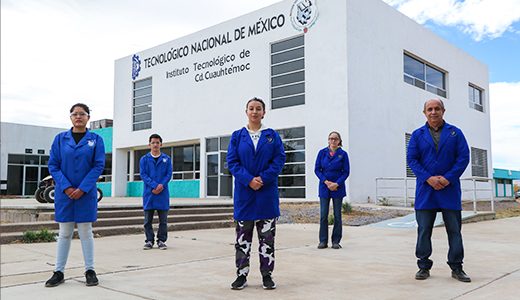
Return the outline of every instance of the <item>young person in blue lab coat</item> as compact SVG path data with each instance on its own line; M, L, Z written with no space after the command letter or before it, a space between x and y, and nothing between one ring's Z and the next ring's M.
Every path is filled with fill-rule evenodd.
M407 154L407 163L417 177L416 182L415 205L416 219L418 226L418 235L416 249L417 262L419 270L414 277L418 280L424 280L429 277L433 262L430 258L432 251L431 236L437 212L441 211L448 237L449 250L447 262L452 271L452 277L463 282L472 281L462 269L464 253L461 231L461 192L460 179L469 162L469 149L465 137L460 129L444 121L443 117L445 110L444 103L438 99L430 99L425 103L423 112L427 119L426 124L413 132L409 144Z
M70 117L73 127L68 131L58 134L52 144L48 166L49 172L56 184L54 205L55 209L55 221L59 223L59 234L57 244L57 259L56 266L53 276L45 283L45 287L54 287L64 282L64 270L67 262L74 230L74 224L77 224L78 232L80 237L85 266L86 286L93 286L99 283L94 268L94 241L91 223L97 221L97 188L96 183L104 169L105 161L105 152L103 140L98 134L89 131L86 127L90 117L90 111L87 105L79 103L72 106L70 110Z
M334 215L334 224L333 231L331 236L333 249L342 249L340 243L342 236L342 205L343 199L346 195L346 191L345 182L348 177L350 172L348 154L342 148L342 141L339 132L330 132L328 139L329 146L319 151L316 159L315 168L315 173L319 180L320 216L319 243L317 249L323 249L328 247L328 218L330 201L332 198Z
M265 114L265 103L259 98L253 98L247 102L245 111L249 121L247 125L241 129L234 132L230 140L227 155L228 168L235 178L234 198L234 216L236 227L236 234L235 255L237 279L231 285L232 289L240 290L247 286L247 276L249 272L250 260L250 254L253 236L253 230L256 225L259 242L260 272L263 278L262 283L264 289L275 289L276 286L271 276L274 269L274 262L276 219L280 216L279 203L278 177L282 170L286 157L281 139L278 133L262 124L262 120Z
M160 250L166 250L167 246L165 243L167 239L167 225L168 211L170 207L168 184L172 176L172 162L170 157L160 151L162 144L162 138L157 134L152 134L149 138L149 145L152 150L140 159L140 176L143 182L143 208L145 217L144 226L146 239L143 248L145 250L153 249L154 241L154 231L152 225L155 210L159 218L159 228L157 234L157 245Z

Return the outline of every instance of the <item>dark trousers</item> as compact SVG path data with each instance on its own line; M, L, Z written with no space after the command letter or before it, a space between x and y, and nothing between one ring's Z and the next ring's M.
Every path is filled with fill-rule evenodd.
M320 243L324 243L328 244L328 219L330 203L331 198L324 198L320 197L320 220L319 239ZM341 214L342 206L342 202L343 198L332 198L333 205L334 223L332 234L331 238L333 243L340 243L342 236L342 212Z
M253 230L256 225L259 242L259 247L260 271L262 276L271 275L274 269L275 257L275 245L276 219L264 219L266 220L250 221L235 221L236 227L236 239L235 250L236 270L237 276L247 276L250 269L250 257L253 235Z
M432 236L433 227L437 212L437 209L429 209L425 210L415 210L418 227L418 234L416 248L416 256L418 259L417 263L419 268L432 269L433 261L429 259L432 253L431 234ZM461 232L461 211L441 209L448 238L449 251L448 252L448 264L452 270L456 269L462 266L464 254L463 244Z
M144 210L145 219L144 224L145 233L146 237L146 241L150 241L154 245L154 232L152 224L154 213L156 211L159 218L159 228L157 234L157 240L161 241L166 242L167 238L167 226L168 210L155 210Z

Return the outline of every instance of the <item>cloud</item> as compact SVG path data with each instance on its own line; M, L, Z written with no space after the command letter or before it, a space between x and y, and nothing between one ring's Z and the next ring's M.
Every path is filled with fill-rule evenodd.
M512 30L511 25L520 20L520 0L468 0L464 1L448 0L382 0L397 9L404 14L421 24L423 24L430 20L439 25L462 27L463 32L470 34L475 41L480 41L486 38L494 39L501 36L504 32Z
M517 170L520 170L520 116L518 115L520 111L519 107L520 103L520 82L512 83L501 82L490 84L490 109L491 125L492 145L493 167Z

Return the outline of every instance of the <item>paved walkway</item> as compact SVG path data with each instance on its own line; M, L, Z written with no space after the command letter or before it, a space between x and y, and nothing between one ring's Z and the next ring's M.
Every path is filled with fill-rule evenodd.
M276 265L273 277L277 285L277 290L266 291L262 289L257 252L252 253L251 272L248 278L249 286L240 291L233 291L228 287L234 279L234 228L170 232L167 251L154 250L142 251L144 236L134 235L96 238L96 269L100 283L97 287L85 287L82 253L79 240L73 240L65 275L67 281L56 288L45 288L44 283L52 274L57 243L1 245L1 299L237 299L469 299L518 299L520 292L520 217L464 224L463 233L466 253L465 270L472 279L472 283L461 283L450 277L450 270L446 264L447 244L444 228L436 228L432 238L434 249L432 258L435 262L430 278L424 281L414 280L416 269L414 253L416 231L366 226L360 227L344 227L342 250L317 249L318 224L299 224L279 225L277 229L276 251ZM255 237L253 247L255 251L258 244Z

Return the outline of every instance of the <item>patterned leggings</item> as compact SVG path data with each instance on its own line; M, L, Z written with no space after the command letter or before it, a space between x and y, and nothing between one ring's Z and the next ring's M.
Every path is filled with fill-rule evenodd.
M250 263L250 255L253 236L253 229L256 223L259 242L259 249L260 269L262 276L270 275L274 269L274 263L275 259L274 255L275 249L274 245L275 241L276 219L264 219L266 220L250 221L235 221L236 227L236 241L235 248L236 270L237 276L248 275Z

